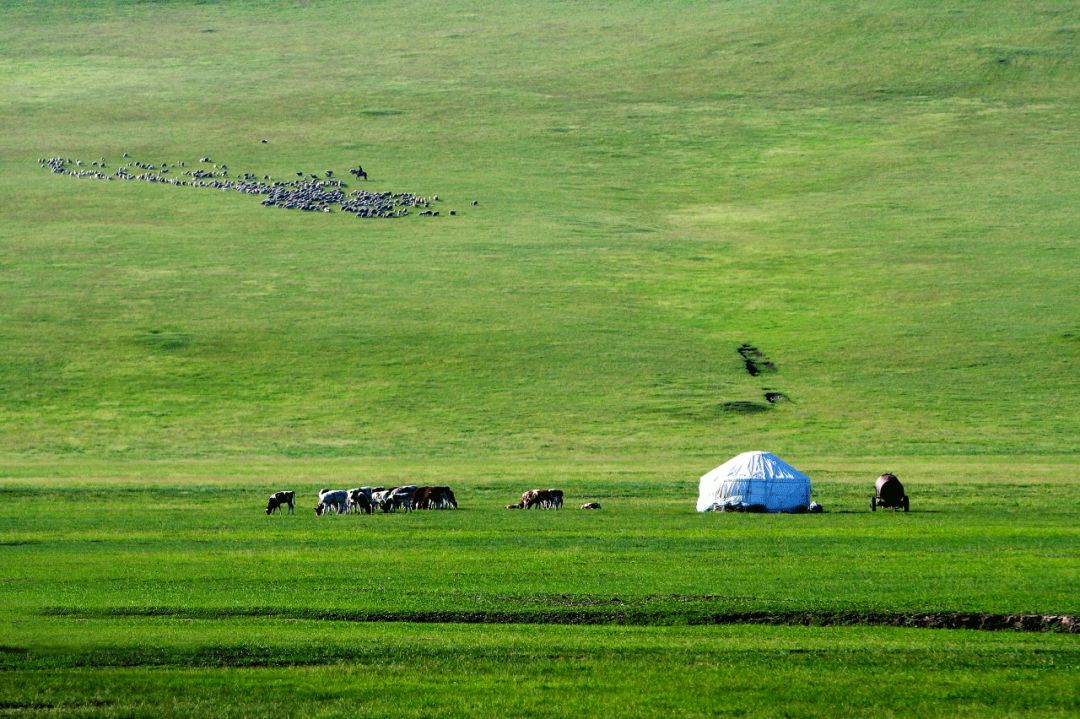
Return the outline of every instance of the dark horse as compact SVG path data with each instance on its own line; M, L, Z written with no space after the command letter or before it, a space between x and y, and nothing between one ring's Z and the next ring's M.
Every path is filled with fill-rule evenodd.
M349 173L353 175L358 179L362 179L367 180L368 176L361 166L358 166L349 170Z

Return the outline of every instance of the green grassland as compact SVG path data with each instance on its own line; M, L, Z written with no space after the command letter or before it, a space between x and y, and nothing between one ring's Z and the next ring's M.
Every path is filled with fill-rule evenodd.
M751 612L815 616L884 612L1077 614L1080 401L1080 140L1080 8L1069 2L556 2L116 2L4 2L0 18L0 716L582 716L1076 716L1079 653L1074 635L843 626L703 626L706 617ZM364 164L371 189L440 194L442 217L382 221L269 209L238 193L59 177L37 167L42 156L119 160L122 152L155 164L210 156L233 171L285 177ZM811 474L823 516L699 515L692 511L697 476L739 451L768 448ZM460 511L315 519L310 509L319 486L452 484ZM571 503L600 500L602 512L507 512L500 508L531 486L562 486ZM913 495L910 515L866 511L874 476L895 470ZM286 487L300 494L297 517L263 517L266 493ZM762 349L778 371L751 377L736 350L745 342ZM518 623L462 623L477 613Z
M713 617L752 612L815 617L876 612L1077 613L1076 485L1069 482L940 481L920 485L913 513L868 512L865 482L836 476L815 486L833 511L819 515L702 515L692 511L690 482L662 483L657 467L585 466L564 478L581 499L600 499L602 512L508 512L499 508L531 477L551 477L553 467L534 463L495 478L486 464L453 466L459 511L315 518L308 506L320 482L342 485L356 468L323 466L323 473L297 486L302 500L296 516L266 517L255 509L264 493L215 467L183 476L153 476L153 468L137 467L138 477L8 477L3 485L5 582L0 586L0 712L75 715L336 716L352 715L629 716L683 715L872 716L1074 716L1079 648L1074 635L878 627L712 626ZM361 466L366 476L393 478L417 468L377 462ZM288 462L249 470L294 476L302 465ZM379 677L392 678L393 690L380 689Z
M1077 12L1067 5L877 3L871 8L748 3L505 7L505 3L430 9L423 5L118 3L7 5L0 73L3 304L1 449L8 453L115 457L296 456L656 455L725 457L753 442L784 454L932 454L1072 451L1077 434L1075 361L1080 350L1075 266L1080 152L1075 141ZM459 217L385 224L268 210L239 195L71 180L37 169L42 155L118 159L123 150L150 163L211 156L232 168L283 177L363 162L375 188L440 194ZM765 381L745 375L735 350L743 341L758 345L780 369ZM763 385L793 398L783 409L747 413L742 401L762 404Z

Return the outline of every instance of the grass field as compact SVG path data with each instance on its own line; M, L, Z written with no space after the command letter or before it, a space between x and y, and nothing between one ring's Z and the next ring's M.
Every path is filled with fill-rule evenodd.
M832 511L821 515L700 515L692 511L690 482L664 483L657 467L580 467L564 484L607 507L600 512L510 512L499 509L529 477L551 477L552 466L526 463L517 474L490 476L486 464L453 466L461 510L407 514L315 518L304 500L293 518L260 515L260 489L212 466L186 476L153 476L155 468L138 466L135 477L7 477L2 542L7 580L0 589L4 637L0 663L1 711L97 715L138 714L230 716L329 715L655 716L659 715L924 716L928 714L1070 716L1076 713L1078 645L1074 634L912 629L872 626L714 626L719 617L761 612L814 624L870 614L938 612L1076 614L1076 484L1068 482L939 481L920 485L913 513L868 512L865 482L839 476L816 483ZM310 500L319 483L345 484L353 467L337 467L296 488ZM363 467L364 476L398 477L415 467L375 463ZM257 469L295 477L306 465L287 462ZM377 678L394 678L389 693Z
M0 10L0 595L0 716L490 715L1071 716L1079 714L1076 635L855 626L712 626L711 619L755 612L814 621L886 613L1078 614L1080 274L1079 8L1060 2L695 3L116 2L5 2ZM274 178L364 164L371 189L440 194L442 217L380 221L270 209L239 193L60 177L38 167L38 157L120 160L124 151L145 162L213 160ZM810 474L825 515L696 515L696 478L739 451L768 448ZM410 483L452 484L461 511L315 519L310 510L318 487ZM600 500L602 512L507 512L499 509L531 486L562 486L571 503ZM874 476L897 471L913 495L910 515L866 511ZM298 517L263 517L265 495L283 487L299 492ZM737 350L749 342L777 368L751 377Z

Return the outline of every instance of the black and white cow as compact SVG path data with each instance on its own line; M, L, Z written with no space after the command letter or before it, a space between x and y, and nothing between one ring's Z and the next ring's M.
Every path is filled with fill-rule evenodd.
M295 507L295 493L292 491L278 491L270 496L266 509L266 514L269 515L279 510L284 505L288 505L288 514L293 514Z
M371 487L361 487L348 490L348 511L355 513L361 513L372 514L372 495L373 491Z
M319 503L315 508L315 512L317 516L332 512L338 514L345 514L348 510L348 490L338 490L322 489L319 493Z

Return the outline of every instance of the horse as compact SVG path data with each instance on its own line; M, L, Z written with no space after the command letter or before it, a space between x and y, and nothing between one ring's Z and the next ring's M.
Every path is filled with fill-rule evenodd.
M367 180L369 175L363 170L362 166L358 166L349 170L349 173L353 175L358 179L362 179Z

